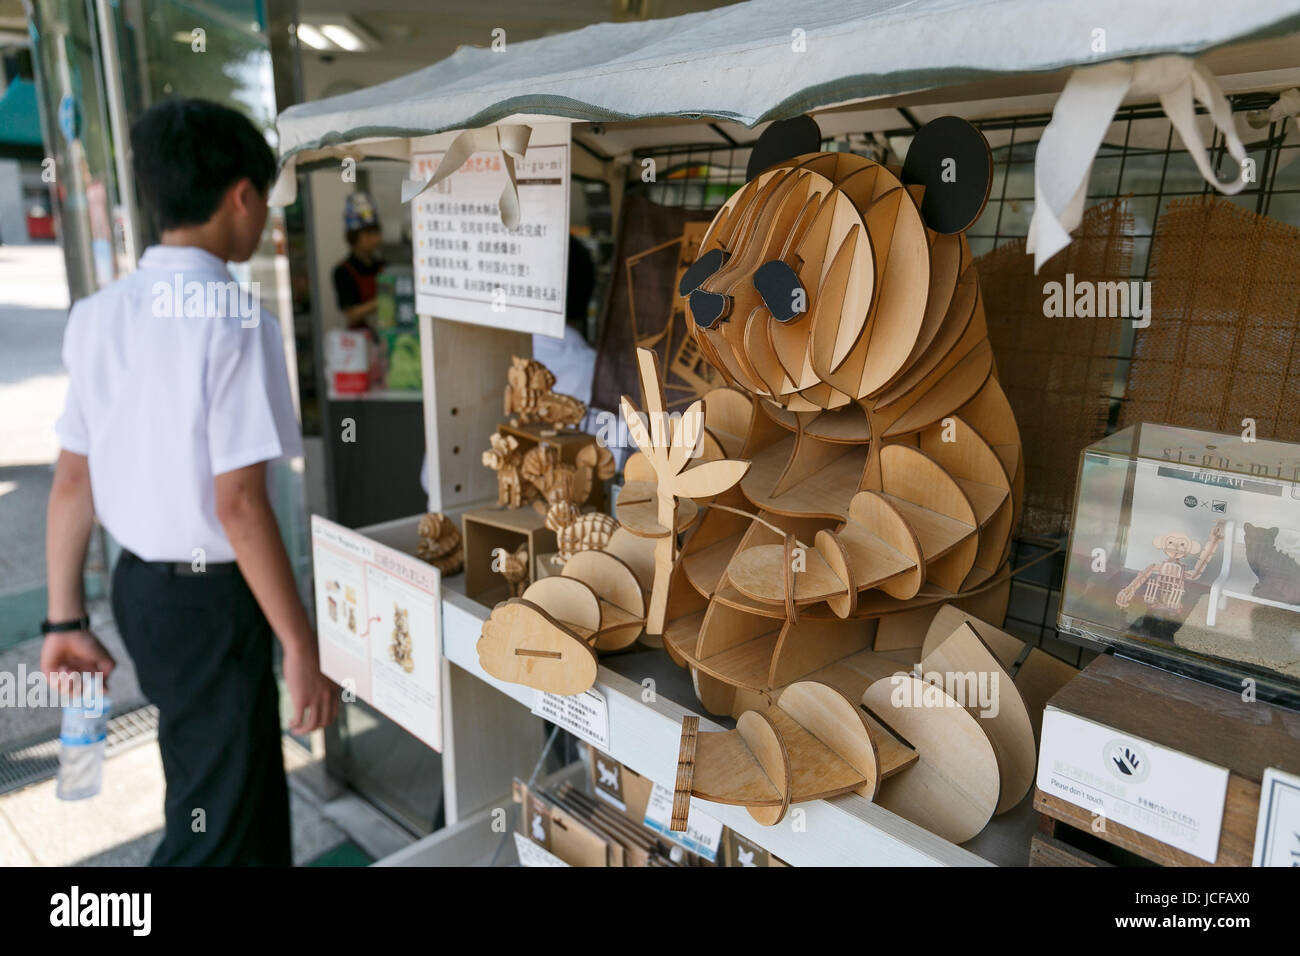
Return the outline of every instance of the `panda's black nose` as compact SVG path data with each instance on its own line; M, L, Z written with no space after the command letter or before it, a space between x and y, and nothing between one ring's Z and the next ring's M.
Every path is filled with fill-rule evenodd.
M711 329L730 312L731 304L731 297L698 289L690 293L689 298L690 309L695 322L700 328Z

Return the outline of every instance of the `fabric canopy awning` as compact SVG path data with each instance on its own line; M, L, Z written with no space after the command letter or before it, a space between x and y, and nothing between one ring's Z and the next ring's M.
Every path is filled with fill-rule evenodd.
M794 4L784 0L751 0L726 7L662 20L599 24L569 33L506 45L503 50L464 47L443 61L394 80L354 92L291 107L278 118L282 159L366 139L393 139L485 126L520 113L594 122L668 117L707 118L751 126L832 105L967 82L990 76L1043 72L1113 60L1173 53L1195 54L1236 41L1280 35L1300 30L1300 0L1136 2L1127 0L814 0Z
M473 151L500 148L510 175L502 200L503 221L512 224L515 213L512 157L526 150L531 123L553 119L592 123L705 119L745 127L816 111L983 80L1070 71L1036 156L1034 216L1026 242L1038 265L1067 244L1082 212L1090 166L1116 108L1129 95L1157 98L1206 180L1224 193L1237 193L1248 180L1247 155L1214 72L1191 56L1243 41L1264 41L1300 31L1300 0L1261 0L1229 5L1219 0L1088 0L814 0L796 5L784 0L751 0L724 8L662 20L597 24L575 32L494 48L463 48L439 63L380 85L287 109L278 119L283 167L271 200L276 205L293 201L299 164L344 156L405 158L411 138L461 130L434 178L403 187L404 201L449 174ZM1204 106L1240 170L1223 181L1207 159L1195 105ZM1285 52L1287 77L1298 72Z

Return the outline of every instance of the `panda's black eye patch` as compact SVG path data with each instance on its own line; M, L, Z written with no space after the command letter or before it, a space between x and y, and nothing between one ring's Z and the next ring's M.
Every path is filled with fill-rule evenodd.
M679 284L679 295L685 296L697 289L704 281L717 272L727 260L727 253L720 248L715 248L706 253L698 259L685 271Z
M692 316L697 325L706 330L714 327L729 307L729 298L719 294L697 289L689 294L689 305Z
M806 292L794 270L782 260L775 259L761 265L754 273L752 279L753 283L773 317L779 322L787 322L808 311Z

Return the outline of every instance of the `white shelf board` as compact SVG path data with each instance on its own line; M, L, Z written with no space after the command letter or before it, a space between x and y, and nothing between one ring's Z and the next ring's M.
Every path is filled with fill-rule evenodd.
M989 859L953 844L856 794L847 794L836 798L796 804L781 824L770 828L758 824L743 808L695 800L710 815L794 866L884 866L941 865L974 866L994 865ZM595 686L608 700L610 756L645 776L670 788L675 779L682 717L695 713L657 694L654 702L642 702L642 685L602 665ZM475 647L490 609L454 591L456 577L443 584L443 647L446 658L523 705L532 706L538 693L532 688L500 681L483 671ZM1019 842L1027 859L1028 834L1024 823L1033 818L1015 812L989 825L1006 831L1007 840L981 839L981 849L1003 860L1015 859ZM700 715L700 731L724 729L706 716Z

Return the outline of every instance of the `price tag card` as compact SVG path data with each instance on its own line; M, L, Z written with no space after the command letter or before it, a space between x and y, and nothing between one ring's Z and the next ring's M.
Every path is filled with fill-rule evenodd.
M1091 811L1096 816L1125 826L1211 863L1216 860L1226 797L1228 770L1050 706L1044 711L1037 781L1039 790Z
M520 865L527 867L566 867L570 865L519 833L513 833Z
M609 751L609 725L607 701L599 691L592 688L580 694L561 696L539 690L532 712L605 751Z
M1267 767L1263 777L1253 861L1253 866L1282 867L1300 867L1300 776Z
M722 830L721 822L698 809L696 801L692 799L686 832L681 832L670 830L673 800L673 791L655 782L648 802L644 820L644 825L692 852L712 862L716 861Z

